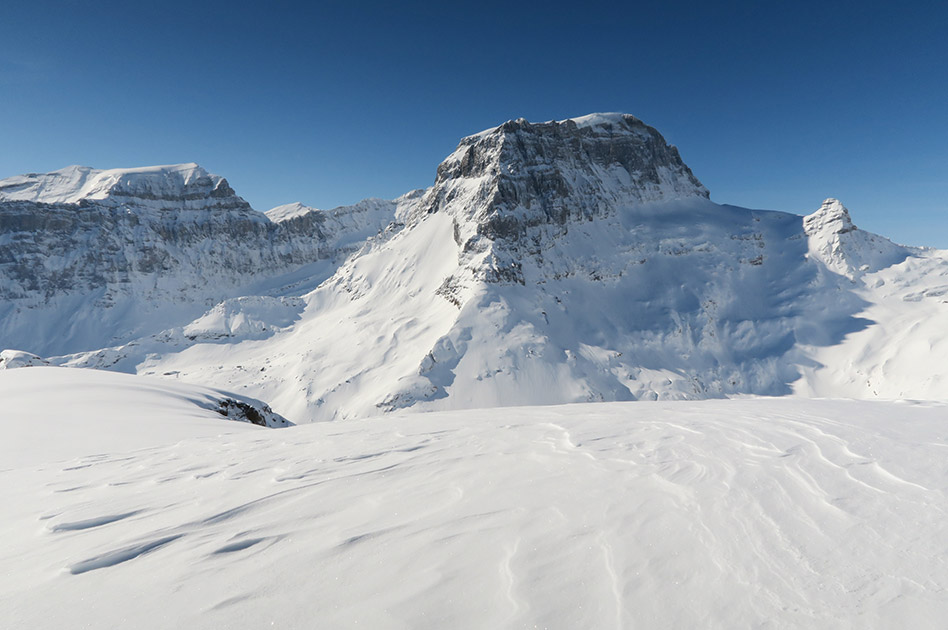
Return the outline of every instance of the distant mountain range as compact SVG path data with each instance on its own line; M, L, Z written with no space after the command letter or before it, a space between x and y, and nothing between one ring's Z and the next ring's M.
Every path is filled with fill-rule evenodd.
M36 353L50 364L163 375L248 393L296 423L374 415L401 408L427 410L608 400L707 398L742 394L947 399L948 387L948 252L901 246L855 227L845 206L831 198L809 216L719 205L657 131L628 114L597 114L544 124L516 120L468 137L439 165L434 186L390 201L373 199L325 212L296 203L257 213L222 179L193 164L103 171L79 167L0 180L0 347Z

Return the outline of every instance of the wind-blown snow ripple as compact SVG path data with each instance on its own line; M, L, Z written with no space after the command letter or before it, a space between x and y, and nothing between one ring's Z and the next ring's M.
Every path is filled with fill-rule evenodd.
M948 512L944 406L843 401L734 400L691 403L619 403L388 416L384 421L359 421L193 439L129 454L110 454L0 473L7 514L0 561L5 568L0 598L5 624L37 628L91 624L100 627L314 627L431 628L459 627L736 628L936 627L948 614L945 520ZM81 485L84 492L60 492Z

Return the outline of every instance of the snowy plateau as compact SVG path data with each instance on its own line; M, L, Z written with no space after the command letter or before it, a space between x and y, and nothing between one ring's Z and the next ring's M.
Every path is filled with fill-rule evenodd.
M659 132L628 114L595 114L541 124L518 119L464 138L439 167L432 188L324 211L293 202L262 213L252 208L221 178L195 164L106 170L78 166L0 180L0 398L4 411L0 466L4 535L0 544L0 628L945 628L948 617L948 251L903 246L857 228L843 202L827 198L807 216L718 204Z

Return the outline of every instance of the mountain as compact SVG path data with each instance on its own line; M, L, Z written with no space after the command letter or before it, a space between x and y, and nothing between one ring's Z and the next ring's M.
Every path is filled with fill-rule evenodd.
M465 138L438 168L434 186L389 202L374 200L327 212L293 204L256 214L223 181L192 166L137 170L126 176L29 176L0 181L0 189L34 197L2 201L0 212L18 211L32 219L7 240L22 249L0 254L1 287L20 277L14 312L3 315L1 345L42 355L53 364L163 375L235 389L264 400L295 422L363 417L405 408L424 410L616 400L692 399L747 394L946 399L945 371L928 353L945 343L948 315L943 306L948 253L902 246L856 228L842 203L829 199L809 217L716 204L673 147L654 129L628 114L596 114L568 120L534 123L519 119ZM70 267L45 251L65 235L84 263ZM124 257L102 258L99 240L125 234ZM83 337L61 322L80 317L106 323ZM51 226L62 216L86 218L63 232ZM90 180L139 195L102 193ZM145 251L167 264L139 268ZM28 270L51 264L61 282L42 270L35 278ZM60 338L50 332L51 325L70 333Z
M190 321L224 299L253 294L286 296L304 293L333 272L337 263L370 236L375 236L393 221L398 202L364 202L352 208L339 208L328 213L309 209L294 220L273 220L251 208L223 179L193 164L133 169L97 170L74 166L51 173L18 176L0 182L0 347L24 347L41 354L72 352L122 343Z

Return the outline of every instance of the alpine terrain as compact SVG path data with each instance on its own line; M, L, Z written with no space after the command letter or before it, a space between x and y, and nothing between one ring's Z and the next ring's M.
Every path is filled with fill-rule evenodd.
M372 200L326 212L291 203L264 214L252 210L225 182L195 165L104 171L79 167L0 180L2 222L0 346L39 354L52 364L162 375L234 389L265 400L294 422L364 417L403 408L426 410L597 401L715 398L739 394L944 399L948 394L944 364L927 358L947 347L948 253L897 245L855 227L845 206L830 198L808 217L717 204L660 133L630 115L597 114L559 122L514 121L466 138L438 168L434 186L393 201Z
M515 120L467 137L439 166L431 188L323 211L296 202L259 213L223 179L194 164L103 170L79 166L0 179L0 399L4 406L0 459L5 535L0 543L0 627L664 628L786 628L941 627L947 617L948 407L948 251L902 246L858 228L841 200L816 200L809 216L719 204L656 129L627 114L594 114L550 123Z

